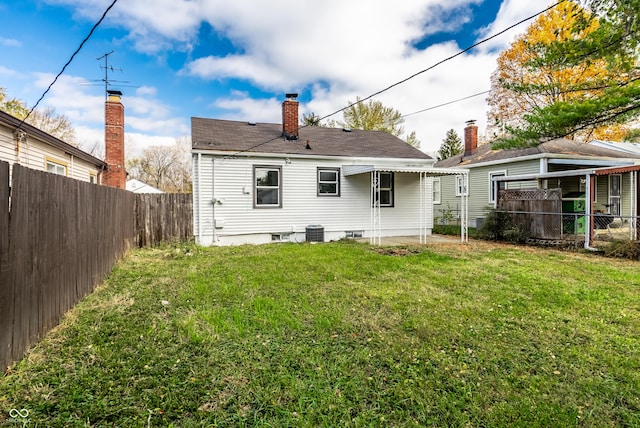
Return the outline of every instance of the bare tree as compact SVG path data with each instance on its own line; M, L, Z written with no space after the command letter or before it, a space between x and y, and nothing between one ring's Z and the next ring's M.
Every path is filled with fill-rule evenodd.
M16 98L7 99L7 95L5 89L0 86L0 110L4 111L20 119L26 119L25 121L31 125L73 146L78 147L75 137L75 130L70 120L63 114L57 114L54 107L47 107L41 110L36 109L30 113L24 102Z
M26 121L37 128L67 143L77 147L78 145L76 141L75 130L70 120L63 114L57 114L55 108L51 107L47 107L41 110L36 109L31 114Z
M141 156L127 161L127 170L131 178L137 179L161 190L171 193L186 193L191 192L192 186L191 170L190 141L188 138L184 137L176 140L175 144L171 146L153 146L144 150Z

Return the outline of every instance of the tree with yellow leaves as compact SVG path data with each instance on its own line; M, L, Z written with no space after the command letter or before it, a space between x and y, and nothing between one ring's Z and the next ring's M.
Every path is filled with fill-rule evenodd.
M498 57L496 69L491 77L491 90L487 101L490 107L488 115L488 132L491 137L507 139L512 145L537 144L543 138L565 137L585 141L591 139L622 140L629 130L622 115L612 120L588 120L581 122L569 120L565 113L579 116L587 108L603 100L609 89L629 79L629 67L618 66L603 56L597 57L581 56L588 39L601 30L599 18L572 1L564 1L541 16ZM578 110L567 111L566 106L575 107L579 105Z

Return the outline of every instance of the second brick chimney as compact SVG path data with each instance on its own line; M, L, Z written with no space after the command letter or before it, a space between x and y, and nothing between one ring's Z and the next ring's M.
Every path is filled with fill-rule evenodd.
M470 120L466 122L466 126L464 132L464 139L465 145L464 156L470 156L474 154L477 150L478 142L478 128L475 120Z
M108 98L105 105L105 161L107 164L107 170L103 173L102 180L103 185L125 189L126 187L126 175L124 151L124 107L121 102L122 92L108 89Z
M298 140L298 107L299 103L296 99L298 95L297 93L286 93L286 100L282 104L282 115L283 137L288 140Z

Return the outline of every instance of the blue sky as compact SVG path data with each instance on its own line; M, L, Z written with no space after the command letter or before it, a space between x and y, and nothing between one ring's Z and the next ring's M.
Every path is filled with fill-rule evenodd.
M248 0L119 0L39 106L51 106L71 119L76 129L78 142L86 149L103 144L104 97L104 63L96 59L109 52L111 89L122 90L126 116L127 156L135 156L148 146L173 144L177 138L189 136L191 116L280 123L280 105L286 92L299 92L301 113L330 114L359 97L365 97L434 64L477 41L545 8L550 3L531 0L405 0L398 2L379 0L264 0L259 2ZM32 107L83 40L112 0L0 0L0 87ZM386 105L408 114L489 89L497 54L526 29L524 25L375 98ZM407 117L404 126L407 132L415 131L424 152L436 152L448 129L456 129L461 136L465 120L477 119L482 133L487 109L483 96Z

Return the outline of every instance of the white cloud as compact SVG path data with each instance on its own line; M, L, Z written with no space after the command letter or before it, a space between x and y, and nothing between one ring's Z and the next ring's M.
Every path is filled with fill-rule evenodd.
M494 22L484 29L479 30L480 38L488 37L540 12L556 2L546 0L542 2L533 1L511 0L503 0L498 14ZM528 25L533 22L534 18L520 25L509 31L502 36L486 43L480 48L484 51L497 51L505 49L519 34L524 33Z
M139 51L161 55L172 49L186 52L189 59L177 77L223 82L246 81L263 91L278 94L311 90L313 100L301 106L301 113L327 114L343 107L358 96L363 97L387 87L464 49L452 42L433 45L423 50L414 49L411 44L426 35L444 31L455 31L471 18L469 6L482 0L410 0L399 2L380 0L327 0L320 2L285 0L254 1L244 0L158 0L151 8L147 0L129 0L117 4L108 18L110 25L120 25L130 32L128 37ZM489 89L489 77L495 66L496 53L507 46L517 33L525 31L526 24L478 48L381 94L376 98L406 114ZM485 96L408 117L404 125L407 132L415 130L425 151L436 151L449 128L461 132L467 119L477 119L482 133L486 114ZM135 96L125 98L128 125L135 132L158 135L189 134L188 117L175 117L174 110L160 99L154 87L146 86L137 90ZM231 92L212 103L214 107L228 112L216 117L244 120L276 122L280 120L280 95L254 99L247 94ZM497 19L485 29L478 29L478 39L483 38L543 9L545 5L533 0L503 0ZM238 49L234 52L193 57L196 34L205 21ZM64 100L61 94L55 98L58 103L79 118L95 118L102 108L102 104L81 93L73 92L74 100ZM104 11L105 0L47 0L51 3L72 6L79 17L94 20ZM82 111L77 105L83 100L95 104ZM334 119L343 119L339 113Z
M8 68L1 65L0 66L0 75L11 76L17 76L18 73L14 70Z
M152 87L148 86L142 86L138 88L137 88L135 92L136 96L141 97L150 96L154 97L158 94L157 88Z
M143 87L138 89L135 96L121 98L125 108L125 137L135 140L135 146L141 149L149 145L168 144L180 136L190 134L188 119L178 116L174 116L170 107L154 97L158 90L152 87ZM89 88L76 84L81 79L76 76L68 76L62 75L44 99L40 107L50 106L55 108L57 113L66 115L72 122L76 131L76 139L84 150L91 151L94 146L101 148L104 146L104 106L105 100L102 95L94 95L87 92ZM44 91L53 80L54 76L46 73L34 73L34 86Z
M8 47L21 47L22 43L18 40L10 38L0 37L0 45L2 45Z

